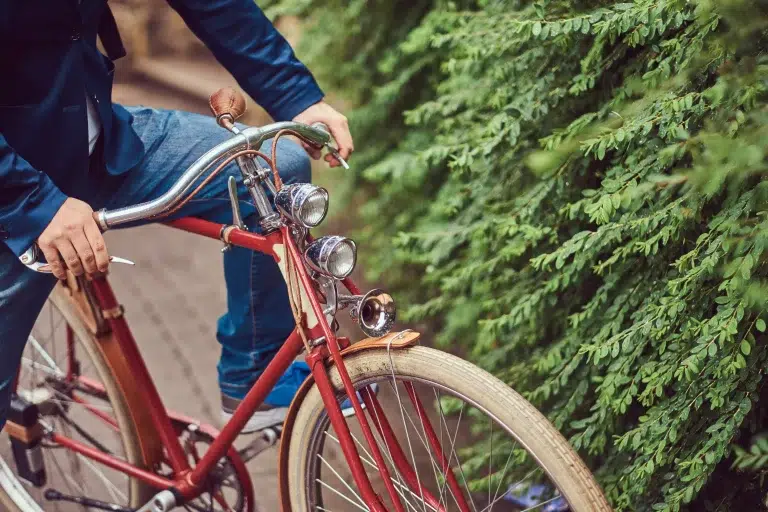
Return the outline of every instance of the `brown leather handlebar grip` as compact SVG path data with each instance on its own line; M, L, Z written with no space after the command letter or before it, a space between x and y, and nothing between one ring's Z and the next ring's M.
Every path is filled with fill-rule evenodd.
M216 118L218 124L225 128L229 129L233 126L234 122L245 113L247 107L245 98L240 92L231 87L227 87L218 90L209 97L209 105L212 113Z

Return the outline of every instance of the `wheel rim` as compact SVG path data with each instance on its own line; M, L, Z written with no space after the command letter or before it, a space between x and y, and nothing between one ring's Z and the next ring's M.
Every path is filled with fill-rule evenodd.
M550 512L568 511L568 505L546 471L509 428L487 409L470 398L429 379L398 375L372 377L354 383L357 390L376 382L382 387L379 396L387 419L397 433L397 439L411 467L416 467L417 483L410 486L394 462L393 449L379 433L376 425L384 423L377 413L366 410L366 415L391 475L391 481L407 512L431 512L438 509L459 510L465 503L471 512L536 510ZM335 512L339 510L368 511L356 487L326 413L322 412L310 436L308 469L305 482L308 509ZM427 430L405 388L407 382L413 383L436 433L464 499L460 499L446 481L445 474L428 441ZM362 436L356 419L352 416L347 422L367 473L387 509L394 509L367 444ZM464 447L476 440L481 432L485 439L486 456L475 454L468 460ZM439 507L431 505L419 497L419 487L439 500ZM457 414L451 414L444 404L447 398L460 401ZM533 486L542 484L546 487L540 492ZM432 395L431 401L427 400L426 388ZM340 402L346 398L342 393L338 398Z
M41 423L46 430L52 430L89 446L103 450L122 460L126 460L122 437L116 426L116 411L104 389L96 364L78 342L74 343L74 351L67 352L67 337L74 341L77 336L55 305L49 300L37 320L23 353L17 391L20 396L39 405L41 412ZM130 484L127 476L59 446L46 439L42 443L43 460L47 475L47 483L39 489L17 477L7 435L3 435L0 445L0 486L17 506L25 511L81 511L84 507L72 503L47 501L44 495L46 489L53 488L68 495L83 496L126 507L130 505ZM87 379L82 382L67 376L73 362L80 365L79 375ZM83 383L93 383L94 387Z

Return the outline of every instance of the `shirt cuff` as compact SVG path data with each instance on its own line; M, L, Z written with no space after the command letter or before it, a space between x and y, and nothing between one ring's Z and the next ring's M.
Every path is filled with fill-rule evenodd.
M24 212L14 217L13 221L7 228L9 238L5 240L6 244L16 256L20 256L35 243L38 238L46 228L68 197L58 189L51 179L46 176L41 180L39 187L26 200Z
M267 110L275 121L290 121L311 106L319 102L324 98L324 94L317 84L312 79L312 84L299 88L293 89L292 94L287 94L281 98L279 102L270 106Z

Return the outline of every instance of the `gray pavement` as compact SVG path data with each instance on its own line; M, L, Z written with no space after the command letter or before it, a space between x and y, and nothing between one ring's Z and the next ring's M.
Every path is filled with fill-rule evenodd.
M166 407L219 426L219 395L216 367L221 347L215 339L216 321L225 310L226 303L220 242L160 225L152 225L107 233L107 242L111 254L127 258L135 262L137 266L112 265L109 278L118 298L125 307L128 321L142 354ZM148 84L117 85L115 92L115 101L127 104L142 104L167 108L178 108L206 114L207 105L198 99L176 94ZM276 462L277 450L272 447L249 463L260 511L278 510Z

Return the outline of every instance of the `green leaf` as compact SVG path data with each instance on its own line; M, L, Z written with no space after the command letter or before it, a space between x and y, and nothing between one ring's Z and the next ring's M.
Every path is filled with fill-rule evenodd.
M761 332L765 332L766 330L766 322L762 319L758 319L755 324L756 329Z
M538 36L541 34L542 30L542 24L538 21L537 21L533 24L532 28L532 32L533 36Z
M745 339L741 341L740 348L742 353L746 356L748 356L751 352L751 346L748 341Z

